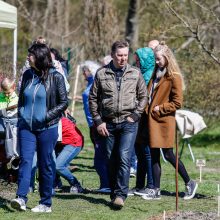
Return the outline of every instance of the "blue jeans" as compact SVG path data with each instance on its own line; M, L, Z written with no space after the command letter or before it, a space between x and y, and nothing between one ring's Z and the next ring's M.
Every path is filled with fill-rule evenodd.
M55 145L57 141L58 135L57 127L52 128L41 131L32 131L25 129L19 129L18 138L20 146L20 162L18 179L18 183L17 196L23 199L27 202L27 196L29 189L31 177L32 164L35 151L37 151L38 164L39 170L39 189L41 198L39 203L50 207L52 203L52 199L51 198L52 194L53 178L52 164L53 162L52 155Z
M30 187L31 187L34 192L35 189L35 181L36 173L38 166L37 157L37 153L36 150L33 158L32 168L31 175ZM53 179L55 182L56 172L56 158L55 151L53 151L53 161L52 165L53 173Z
M108 171L107 162L105 154L105 150L103 146L102 139L102 138L98 133L96 129L96 128L93 127L92 130L92 139L94 140L95 146L94 162L94 166L98 175L99 175L100 183L100 187L98 188L109 188L109 184Z
M135 148L132 153L131 160L131 168L133 168L136 172L137 168L137 157L135 152Z
M126 121L121 123L115 124L117 123L107 123L107 128L109 132L109 136L104 138L104 141L106 150L106 154L108 162L109 174L109 180L111 191L110 199L113 199L117 197L121 197L124 201L127 196L129 185L130 167L131 155L134 148L134 144L137 132L138 122L132 123Z
M137 161L137 165L136 184L136 188L137 188L141 189L145 187L145 183L146 175L147 173L147 182L146 187L149 188L154 188L154 186L152 166L151 156L150 147L143 144L137 145L139 144L135 144L135 150L137 157L138 163Z
M56 160L56 169L57 173L68 181L71 186L73 186L80 183L78 181L72 174L68 168L68 167L70 163L80 152L82 148L83 147L74 147L70 145L65 145L63 149L59 154Z

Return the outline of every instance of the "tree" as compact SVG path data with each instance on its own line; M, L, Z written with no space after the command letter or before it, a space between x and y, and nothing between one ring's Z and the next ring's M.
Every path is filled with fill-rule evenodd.
M217 54L220 54L219 51L214 51L216 45L218 44L220 32L220 19L216 13L212 10L200 3L195 0L191 0L190 5L191 3L191 8L193 9L191 2L195 4L199 9L200 11L197 10L197 14L194 13L194 18L190 19L185 16L174 9L174 8L171 1L166 0L164 1L167 7L178 20L190 31L191 35L188 39L192 39L194 38L199 45L201 49L209 55L216 63L220 65L220 59ZM213 4L210 8L215 8L215 10L220 9L220 5ZM192 42L192 40L187 40L188 43ZM187 45L189 44L184 44Z
M120 28L118 25L116 9L112 6L112 1L100 0L84 0L84 24L85 42L86 42L85 46L85 50L86 58L89 56L90 59L97 59L102 57L110 53L110 48L112 44L115 40L119 38L120 34Z
M135 49L133 48L137 48L138 44L138 37L139 29L138 14L140 2L140 0L130 0L129 5L129 7L126 22L126 29L125 38L129 43L131 48L131 52Z

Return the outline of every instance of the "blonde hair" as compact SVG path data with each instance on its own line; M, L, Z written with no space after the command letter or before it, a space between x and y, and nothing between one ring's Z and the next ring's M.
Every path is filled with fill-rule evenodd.
M15 84L15 80L14 79L6 78L8 77L4 78L1 82L1 88L3 91L7 91L11 89Z
M185 87L183 76L181 73L179 66L173 53L170 48L166 45L164 41L161 41L157 47L154 50L155 53L160 52L162 56L164 56L167 62L167 67L166 65L167 71L167 75L170 76L174 77L176 75L180 75L182 79L182 87L184 91Z

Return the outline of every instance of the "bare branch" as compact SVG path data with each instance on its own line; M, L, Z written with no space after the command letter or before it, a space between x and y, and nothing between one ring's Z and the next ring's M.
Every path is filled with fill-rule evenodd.
M195 39L196 38L191 37L187 39L188 40L184 42L179 48L175 50L175 52L179 52L181 50L187 48L185 47L189 47L187 46L192 43Z
M198 24L197 29L196 39L199 44L206 53L214 59L214 61L220 65L220 59L213 54L206 46L201 40L201 38L199 34L199 26Z
M193 35L192 37L194 37L197 41L197 42L201 47L215 62L220 65L220 59L213 54L212 51L210 51L204 43L203 41L202 43L201 37L199 35L199 26L198 24L196 30L193 29L187 21L183 19L184 18L180 16L174 9L173 7L172 9L171 3L166 0L164 0L165 3L167 8L182 22L185 26Z
M205 10L209 12L214 16L212 17L215 17L218 23L220 23L220 19L219 18L214 11L206 7L200 3L195 0L190 0L202 9Z

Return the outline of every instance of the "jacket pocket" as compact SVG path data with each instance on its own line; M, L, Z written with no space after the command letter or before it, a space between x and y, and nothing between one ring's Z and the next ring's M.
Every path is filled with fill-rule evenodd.
M103 116L107 116L113 113L114 111L113 98L105 98L107 99L103 99L102 102L102 110Z
M151 114L152 118L156 120L156 121L160 121L160 112L158 111L152 111Z

